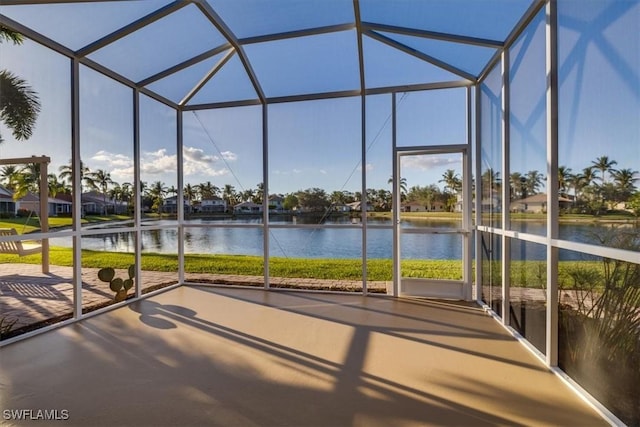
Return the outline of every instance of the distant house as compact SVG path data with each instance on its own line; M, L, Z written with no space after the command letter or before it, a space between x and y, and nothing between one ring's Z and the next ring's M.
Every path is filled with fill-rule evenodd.
M352 202L347 204L351 211L362 211L362 202L360 201L355 201L357 202ZM366 207L366 211L369 212L374 210L373 206L367 203Z
M234 213L249 213L254 214L261 213L263 209L262 210L262 205L257 204L252 202L243 202L239 204L238 204L233 207Z
M48 197L48 216L71 215L72 211L72 202L60 198ZM17 208L35 212L40 216L40 200L39 196L32 193L28 193L23 198L19 199Z
M401 212L424 212L428 211L427 207L422 203L415 201L410 201L412 202L408 202L402 203L401 208Z
M441 212L446 211L446 204L441 201L433 201L429 203L415 201L407 202L401 204L401 212Z
M520 200L515 200L511 202L511 209L513 212L532 213L547 213L547 196L545 192L540 194L536 194ZM559 196L558 199L560 208L562 209L570 207L572 202L571 199Z
M350 212L352 210L350 206L346 204L333 204L332 206L332 210L335 212L346 213Z
M163 204L162 211L165 213L177 213L177 204L178 196L174 196L164 199ZM191 213L191 207L188 202L189 201L183 200L184 208L184 213Z
M116 200L108 196L104 197L104 195L97 191L84 192L81 197L83 214L96 215L111 214L126 214L128 211L128 203L123 201Z
M439 201L432 201L427 207L429 211L434 212L441 212L446 211L446 205L444 202L437 200Z
M13 199L13 192L6 188L0 185L0 214L4 214L15 215L17 208L16 204Z
M200 205L200 211L204 213L221 213L226 212L227 208L227 201L219 197L211 197L209 198L205 198L201 200Z
M484 197L481 201L481 212L500 212L502 207L502 203L500 195L497 191L492 191L490 196Z
M463 203L464 203L463 197L461 193L457 193L456 196L456 201L454 209L454 212L460 213L463 212L463 207L464 207Z
M284 197L280 195L276 195L274 194L275 195L270 195L268 200L269 210L272 211L279 212L283 212L284 210Z

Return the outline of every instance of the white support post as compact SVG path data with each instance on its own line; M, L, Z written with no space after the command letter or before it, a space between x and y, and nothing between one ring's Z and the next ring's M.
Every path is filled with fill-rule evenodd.
M40 229L41 233L48 233L49 229L49 217L48 200L49 196L48 185L48 161L39 162L40 168L39 186L40 220ZM42 273L48 274L50 270L49 238L43 238L41 244L41 261Z
M476 96L475 97L475 106L476 114L475 118L476 130L475 160L474 164L475 176L475 197L474 201L475 207L475 254L476 263L475 267L476 283L476 300L481 306L483 303L482 296L483 292L482 251L482 234L477 227L482 223L481 200L481 145L482 141L481 134L481 87L479 82L475 87Z
M73 212L72 216L73 242L73 274L74 296L73 306L74 318L78 319L82 317L82 241L81 236L82 202L81 161L80 148L80 91L79 87L80 73L80 62L76 59L71 59L71 132L72 154L72 202Z
M136 277L135 297L139 299L142 295L142 270L141 266L142 238L141 224L142 218L142 201L140 177L140 92L137 90L133 90L133 128L134 132L133 136L134 150L134 206L135 254L135 279Z
M463 214L463 228L465 232L463 235L463 273L464 293L463 298L468 301L472 301L472 268L471 231L472 226L471 215L471 158L472 136L472 110L471 104L472 96L471 87L466 87L466 114L467 136L467 148L463 154L463 176L462 203L461 207Z
M367 228L367 215L368 201L366 197L367 178L366 173L367 170L366 165L366 147L366 96L363 89L361 97L361 148L362 152L361 161L362 169L361 173L362 185L362 192L365 203L361 204L362 224L362 278L363 294L366 295L368 290L367 285Z
M396 96L395 92L391 95L392 109L392 147L391 151L392 159L392 175L393 179L392 197L393 213L392 211L393 234L393 252L392 256L393 268L393 296L398 298L400 291L401 272L400 265L400 252L399 237L400 215L401 200L399 168L399 161L396 150L397 144Z
M270 270L269 266L270 258L270 238L269 215L269 160L268 155L269 151L268 142L268 104L265 102L262 103L262 154L263 162L262 166L263 178L263 263L264 289L270 289Z
M558 363L558 248L553 245L553 240L558 238L559 225L558 180L558 82L557 49L557 0L549 0L546 6L546 74L547 78L546 97L547 185L547 314L546 359L548 366L556 367Z
M183 110L176 110L177 119L176 122L177 169L177 187L178 192L177 197L177 202L178 238L178 283L183 284L185 280L184 255L184 245L185 241L184 236L184 196L183 192L184 186L184 170L183 166L184 161L183 154Z
M502 94L501 99L502 119L501 123L502 145L502 165L503 179L501 191L501 222L503 230L510 230L510 197L509 184L510 158L510 95L509 50L505 49L502 53ZM502 255L501 271L502 281L502 300L501 304L502 316L502 322L506 325L510 325L510 317L509 313L510 305L510 288L511 240L503 233L501 237Z

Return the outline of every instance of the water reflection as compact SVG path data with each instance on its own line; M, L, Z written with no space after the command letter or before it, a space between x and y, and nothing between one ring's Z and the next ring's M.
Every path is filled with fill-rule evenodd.
M360 258L362 254L362 228L271 228L270 233L270 256L317 258ZM249 228L225 227L217 221L215 227L185 227L185 253L256 255L262 257L264 244L263 228ZM401 240L401 252L403 259L461 259L463 239L458 234L403 234ZM560 225L560 239L591 244L602 244L601 240L604 235L633 233L640 236L640 229L632 224L614 225L576 223ZM117 232L83 237L83 249L124 252L135 252L134 232ZM143 230L141 234L142 252L178 253L178 235L177 228ZM392 258L393 232L390 228L378 228L372 227L367 229L367 254L369 258ZM455 228L456 222L437 220L403 221L401 227ZM543 223L530 221L519 223L519 231L538 235L547 226ZM546 249L541 245L527 251L527 260L546 260ZM336 220L326 219L324 224L351 224L351 218L341 218ZM71 247L69 239L53 239L51 245ZM389 219L375 219L372 223L378 225L392 225ZM242 223L250 224L252 220L235 220L234 224ZM275 224L293 224L284 220L271 222ZM212 222L200 221L205 224Z

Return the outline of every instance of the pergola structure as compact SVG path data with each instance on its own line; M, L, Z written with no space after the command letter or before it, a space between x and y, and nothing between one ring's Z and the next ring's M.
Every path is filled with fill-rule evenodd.
M70 70L67 124L74 189L82 189L82 170L88 144L83 138L83 103L91 85L83 85L83 75L98 73L130 91L132 180L135 190L133 221L117 229L83 229L81 190L73 193L73 229L54 233L73 242L74 320L83 319L82 286L83 239L113 232L134 233L133 257L138 281L145 281L143 235L149 230L176 230L177 285L190 284L185 258L186 233L196 228L258 229L262 237L264 289L271 289L270 259L276 243L274 232L291 228L272 219L268 198L275 190L274 148L287 145L274 136L276 108L309 102L355 100L359 141L349 141L358 153L361 208L360 222L347 225L313 225L306 228L353 229L360 233L362 258L361 291L369 294L368 253L372 232L392 230L392 284L389 294L453 298L479 302L549 367L564 375L561 329L561 260L609 259L639 268L638 246L624 246L606 241L587 241L560 233L560 193L564 188L559 172L580 149L573 145L591 116L581 116L581 108L598 110L594 100L582 101L585 80L597 66L588 45L606 50L628 34L626 42L602 60L602 69L617 77L598 80L605 90L625 92L625 117L637 117L639 72L637 58L638 34L632 30L640 15L638 2L547 0L420 1L402 0L287 1L178 0L140 1L2 0L0 26L16 31L64 59ZM260 167L263 187L261 218L258 224L195 224L185 216L188 120L201 123L198 113L248 108L258 108ZM461 163L460 222L446 230L401 228L403 157L458 155ZM171 149L175 151L176 221L150 225L143 218L144 145L142 106L148 99L175 114L175 129ZM449 233L462 242L460 279L446 281L403 277L401 238L412 233L428 237ZM462 136L443 143L432 135L403 139L398 108L405 94L451 94L465 101L455 105ZM376 126L371 125L375 97L383 97L391 126L386 159L393 183L392 224L378 225L367 215L367 192L372 176L367 169ZM539 187L545 181L546 209L536 232L518 220L511 174L524 165L540 170ZM537 269L542 281L542 315L522 298L514 282L514 265L533 262L528 254L537 250L545 255ZM606 153L631 170L637 168L639 140L614 143ZM619 423L620 411L605 407L591 398L606 417ZM54 235L44 226L35 236L45 242ZM224 152L204 129L216 149L212 154L224 159ZM605 117L603 128L624 126ZM632 137L639 137L638 127L627 121ZM142 286L135 286L135 299L142 299ZM603 168L601 184L607 184Z
M0 165L21 165L31 163L40 165L40 176L38 177L39 199L39 211L38 215L41 223L40 230L43 233L49 232L49 227L48 220L49 216L48 195L49 193L47 175L48 177L48 165L51 159L45 155L40 157L32 156L33 157L25 158L0 159ZM43 239L41 246L42 260L42 273L49 273L49 244L48 239Z

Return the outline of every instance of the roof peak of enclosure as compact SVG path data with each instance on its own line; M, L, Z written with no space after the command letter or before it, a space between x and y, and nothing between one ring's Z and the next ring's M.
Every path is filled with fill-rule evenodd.
M268 102L275 99L329 97L375 91L387 91L447 85L473 84L502 49L517 27L544 4L544 0L406 0L399 2L385 2L377 0L247 0L240 2L233 0L97 0L93 1L35 0L4 0L0 10L0 25L11 28L44 45L175 107L240 102Z

